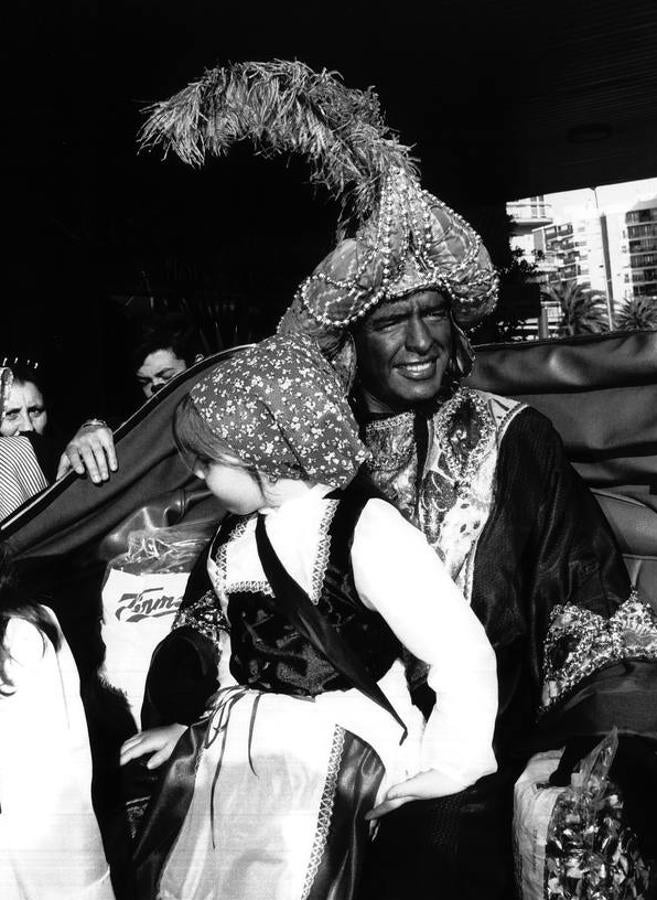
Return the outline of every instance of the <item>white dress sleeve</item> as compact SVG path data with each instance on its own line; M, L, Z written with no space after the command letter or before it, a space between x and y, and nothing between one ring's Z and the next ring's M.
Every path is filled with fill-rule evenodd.
M356 526L352 550L352 561L356 588L364 605L379 612L405 647L415 656L429 665L428 683L436 694L436 703L425 729L422 748L421 769L438 769L449 789L444 793L457 792L497 769L492 743L498 701L496 659L483 627L469 607L441 561L420 531L406 521L394 507L382 500L374 499L367 503Z
M79 679L73 658L53 614L49 613L59 634L60 646L57 651L46 635L28 621L17 617L8 620L3 643L12 656L5 668L12 685L4 685L0 703L0 897L4 900L112 900L114 896L99 829L91 803L91 758L86 722L79 693Z

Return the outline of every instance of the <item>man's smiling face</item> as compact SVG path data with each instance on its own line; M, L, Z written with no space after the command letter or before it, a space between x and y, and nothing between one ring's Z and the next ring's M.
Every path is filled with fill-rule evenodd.
M354 331L359 380L364 399L371 412L392 412L401 411L430 400L438 394L450 355L452 343L452 329L449 314L449 299L437 291L429 290L414 293L399 299L385 302L377 306Z

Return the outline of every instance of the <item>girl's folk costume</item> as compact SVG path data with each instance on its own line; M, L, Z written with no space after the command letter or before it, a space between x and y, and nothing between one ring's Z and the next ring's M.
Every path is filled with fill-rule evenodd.
M212 590L189 592L172 633L155 653L147 690L163 721L181 715L175 660L196 653L200 671L219 666L218 691L207 701L207 681L189 682L188 719L205 699L206 713L180 739L160 790L152 800L137 852L139 896L248 898L353 897L370 828L365 816L392 786L427 768L440 771L447 792L457 791L496 769L491 744L497 697L494 657L481 629L423 536L371 488L353 481L365 453L339 383L312 340L272 338L224 363L192 390L191 397L206 423L245 461L269 477L301 478L316 485L273 509L245 517L229 516L213 541L206 561ZM428 664L430 683L440 699L427 723L412 704L401 659L405 647Z

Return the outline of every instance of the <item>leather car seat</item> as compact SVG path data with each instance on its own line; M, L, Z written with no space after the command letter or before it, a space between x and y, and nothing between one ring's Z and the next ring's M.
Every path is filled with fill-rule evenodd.
M470 386L519 399L536 408L550 419L561 436L569 459L593 491L616 536L633 583L657 610L657 330L576 337L547 341L477 346L475 365L468 382Z

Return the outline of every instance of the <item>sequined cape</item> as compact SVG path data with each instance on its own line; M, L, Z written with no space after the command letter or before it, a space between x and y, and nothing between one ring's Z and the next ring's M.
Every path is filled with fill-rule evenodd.
M657 619L647 602L634 594L615 539L593 496L566 459L560 439L546 417L516 401L462 387L449 400L432 409L363 422L363 436L374 457L368 469L375 482L423 532L444 561L483 624L497 655L500 698L496 737L498 759L521 751L538 719L538 740L552 744L574 734L596 733L615 723L637 731L646 700L657 688ZM621 694L622 675L630 667L636 674L636 690ZM604 704L591 683L604 683ZM657 732L654 721L647 730Z

